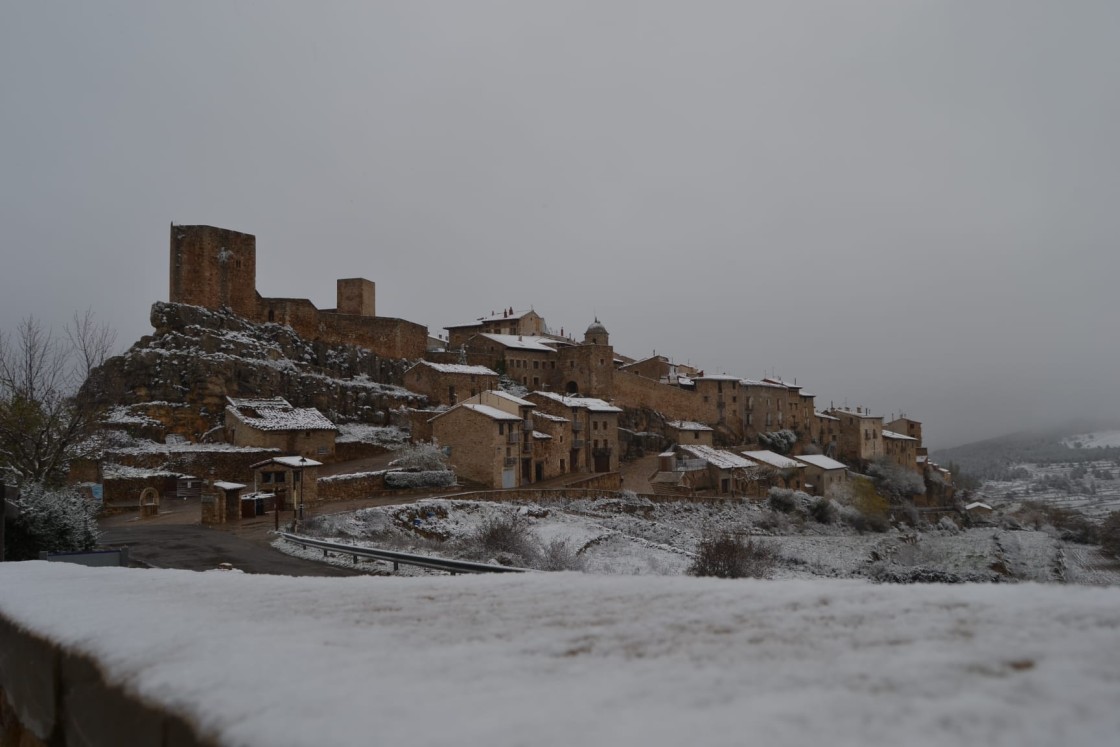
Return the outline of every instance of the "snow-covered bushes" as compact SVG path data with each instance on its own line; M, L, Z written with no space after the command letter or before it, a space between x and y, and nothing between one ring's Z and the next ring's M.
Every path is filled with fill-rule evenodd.
M868 467L867 473L875 480L876 488L883 495L893 504L900 503L915 495L924 495L926 491L925 483L922 477L915 472L900 466L886 458L880 458L871 463Z
M788 514L797 513L804 516L808 515L814 499L809 495L801 491L772 487L769 491L769 505L773 510Z
M1101 549L1104 554L1114 558L1120 558L1120 511L1114 511L1103 522L1100 529L1100 539Z
M698 576L710 576L722 578L742 578L746 577L763 578L769 574L775 562L775 553L769 546L746 537L730 532L722 532L712 535L707 535L702 538L695 558L688 571L689 575Z
M791 430L787 429L777 431L759 434L758 439L761 445L770 450L780 454L788 454L796 443L798 439L797 434Z
M397 471L387 472L384 477L386 487L399 489L414 488L442 488L456 485L456 477L454 472L446 469L436 469L411 472Z
M567 540L555 539L543 547L540 560L536 567L540 570L549 571L583 570L585 565L583 557L577 554L577 552Z
M825 498L821 497L813 501L809 510L811 516L818 522L822 524L830 524L835 523L840 517L839 505Z
M448 463L446 454L433 442L418 442L404 445L395 452L397 456L389 465L400 470L421 471L442 471L447 470Z
M19 517L11 522L6 537L5 555L8 560L36 559L40 551L57 552L85 551L93 549L99 536L96 520L96 506L72 488L50 489L36 483L28 483L21 487L21 496L13 502L19 510Z

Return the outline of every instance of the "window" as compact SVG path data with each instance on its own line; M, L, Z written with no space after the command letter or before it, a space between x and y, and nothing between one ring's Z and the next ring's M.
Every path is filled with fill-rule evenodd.
M597 421L592 421L593 429L594 430L598 430L599 426L599 422Z
M534 360L533 363L533 368L535 369L539 369L540 365L539 366L540 362L539 360Z
M498 424L498 434L500 435L504 435L504 423L500 422Z
M694 433L694 440L699 440L700 436L700 432L696 431Z

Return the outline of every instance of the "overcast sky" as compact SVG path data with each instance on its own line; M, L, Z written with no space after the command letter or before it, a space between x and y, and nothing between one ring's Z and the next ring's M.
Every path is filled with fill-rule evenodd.
M638 358L656 351L719 373L796 378L823 403L865 405L877 414L905 413L926 423L927 443L943 447L1067 417L1120 414L1120 145L1120 3L1079 1L595 2L28 2L0 7L0 327L29 314L55 325L87 306L118 329L123 347L147 332L150 303L168 298L168 223L217 225L257 235L258 288L265 296L297 296L333 308L335 278L361 276L376 281L378 314L426 323L433 333L503 307L534 308L554 327L581 332L597 313L618 351Z

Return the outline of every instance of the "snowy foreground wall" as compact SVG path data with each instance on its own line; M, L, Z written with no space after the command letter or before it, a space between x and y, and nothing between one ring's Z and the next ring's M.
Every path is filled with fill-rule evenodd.
M853 581L743 581L539 574L499 577L315 579L70 566L32 562L0 564L0 687L24 726L49 744L264 745L353 744L493 745L870 744L1114 745L1120 724L1120 590L1045 586L875 586Z

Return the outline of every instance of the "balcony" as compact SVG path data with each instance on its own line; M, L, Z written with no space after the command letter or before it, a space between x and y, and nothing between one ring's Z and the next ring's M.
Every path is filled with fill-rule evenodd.
M520 433L515 430L510 430L507 435L508 443L514 445L520 442Z
M592 455L599 457L609 457L614 451L613 447L609 446L602 447L592 448Z
M504 468L512 468L517 466L517 457L508 457L504 459Z
M574 432L581 432L584 428L584 423L579 420L573 420L571 424L572 430Z
M522 442L522 446L521 450L523 454L531 454L533 450L533 441L527 439Z
M587 443L586 439L574 439L572 443L572 448L578 450L582 449L586 447Z
M522 427L523 431L530 432L534 430L535 425L533 419L530 417L526 417L523 421Z

